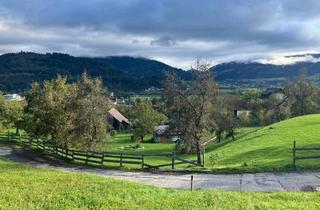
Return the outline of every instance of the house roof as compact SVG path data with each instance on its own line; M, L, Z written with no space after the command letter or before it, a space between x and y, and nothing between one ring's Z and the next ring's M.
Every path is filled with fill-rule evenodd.
M154 131L158 134L162 134L166 132L169 128L169 125L159 125L154 127Z
M127 124L131 125L130 121L120 113L117 109L113 108L108 111L111 116L115 118L115 119L121 123L123 123L123 122Z

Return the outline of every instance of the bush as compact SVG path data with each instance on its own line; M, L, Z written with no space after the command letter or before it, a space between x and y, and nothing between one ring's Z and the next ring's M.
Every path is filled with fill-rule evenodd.
M116 135L117 133L117 131L115 130L111 130L110 132L110 136L112 136L112 137Z

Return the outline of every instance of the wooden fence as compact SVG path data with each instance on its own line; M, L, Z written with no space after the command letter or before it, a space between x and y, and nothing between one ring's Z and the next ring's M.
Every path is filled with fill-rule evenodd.
M315 155L301 156L301 153L299 156L299 152L307 151L320 151L320 148L320 147L297 147L296 142L295 140L293 143L293 147L292 151L293 155L293 165L296 166L296 162L297 160L314 159L320 159L320 152L319 153L319 155Z
M84 151L76 150L67 148L67 149L62 148L57 146L53 142L36 139L32 139L25 136L16 135L8 132L6 136L5 135L6 139L19 142L24 145L55 155L59 157L65 158L72 161L78 161L83 162L87 164L91 164L104 165L108 163L118 163L121 168L126 164L139 165L142 169L147 168L158 168L170 166L174 170L176 165L185 164L189 164L204 167L204 164L197 164L197 161L193 160L187 160L180 157L174 152L170 153L150 154L146 155L142 154L131 154L119 152L106 152ZM160 157L168 157L168 163L164 164L154 165L145 163L145 158L149 156ZM4 138L3 134L1 137Z

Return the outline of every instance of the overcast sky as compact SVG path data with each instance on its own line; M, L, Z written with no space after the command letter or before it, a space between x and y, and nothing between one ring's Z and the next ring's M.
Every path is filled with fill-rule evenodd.
M43 52L63 52L78 56L96 56L123 55L142 56L159 60L169 64L187 69L197 57L206 58L214 64L234 60L247 61L258 60L262 62L289 62L288 58L282 59L282 55L311 52L312 53L320 52L320 0L315 0L0 0L0 53L26 51Z

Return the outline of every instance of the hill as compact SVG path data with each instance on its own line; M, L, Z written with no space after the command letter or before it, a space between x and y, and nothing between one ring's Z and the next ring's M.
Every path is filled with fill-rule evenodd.
M294 64L286 65L279 65L256 63L255 62L251 63L231 62L229 63L223 63L215 66L211 68L215 75L217 80L224 83L232 85L236 85L244 87L260 87L264 88L272 86L278 86L282 85L284 81L288 80L292 80L298 77L303 69L307 69L307 76L312 80L316 82L320 82L320 62L298 62Z
M320 146L320 114L313 115L308 115L294 118L261 128L244 129L238 134L236 142L228 140L217 144L212 144L207 150L207 166L213 168L214 170L239 171L285 171L292 170L292 149L293 141L296 141L298 147L305 146ZM319 160L302 160L304 161L297 161L298 169L320 169L320 164ZM210 164L210 157L213 153L218 155L218 163L215 165ZM307 153L301 153L305 155Z
M0 209L222 209L317 209L319 201L319 193L290 193L286 192L278 193L229 192L225 191L203 190L191 192L184 190L163 189L125 181L121 181L83 173L64 172L53 170L35 168L21 164L15 163L0 157Z
M141 58L121 57L97 58L76 57L65 54L55 53L40 54L27 52L15 53L0 55L0 90L7 91L21 92L29 88L32 82L41 82L55 78L57 74L66 75L70 81L76 80L81 73L85 70L92 76L97 76L101 77L105 85L109 90L116 91L142 91L152 86L156 87L160 87L165 72L174 72L184 78L186 78L187 73L180 69L176 69L160 62Z

